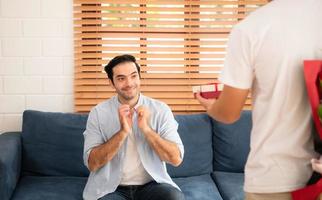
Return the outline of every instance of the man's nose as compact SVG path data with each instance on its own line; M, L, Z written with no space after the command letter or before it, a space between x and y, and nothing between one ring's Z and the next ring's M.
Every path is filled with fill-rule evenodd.
M132 85L132 81L133 82L131 78L127 77L129 78L126 78L126 86L128 86Z

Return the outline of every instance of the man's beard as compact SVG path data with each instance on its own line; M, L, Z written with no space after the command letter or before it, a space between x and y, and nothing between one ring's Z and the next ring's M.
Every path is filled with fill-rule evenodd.
M133 95L127 95L125 91L124 93L122 90L118 93L119 97L120 95L124 100L129 101L135 98L135 96L136 98L139 92L137 89L137 88L134 89L135 91Z
M128 101L134 99L137 95L136 96L137 92L135 95L127 96L129 95L120 95L122 98Z

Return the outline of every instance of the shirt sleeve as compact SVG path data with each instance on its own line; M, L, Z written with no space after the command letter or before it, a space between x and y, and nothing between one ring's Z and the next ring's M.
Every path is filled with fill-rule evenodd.
M99 123L97 112L95 108L93 108L89 114L89 116L87 122L86 129L83 134L84 136L84 146L83 157L85 166L88 167L88 161L91 150L95 147L100 145L105 142L104 141L99 127Z
M249 89L252 87L252 83L254 78L253 63L252 64L253 58L253 54L251 46L251 40L243 30L237 25L232 31L229 37L229 40L227 46L227 50L223 69L220 77L220 81L224 84L233 87L241 89Z
M170 108L167 106L166 105L163 114L160 119L161 121L160 126L159 133L162 138L170 141L176 143L180 151L180 154L182 160L184 156L184 147L178 132L178 124L174 117L172 112Z

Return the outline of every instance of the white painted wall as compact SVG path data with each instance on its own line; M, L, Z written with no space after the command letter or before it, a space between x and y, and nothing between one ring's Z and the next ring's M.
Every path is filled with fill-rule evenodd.
M22 112L27 109L60 112L73 112L73 43L72 0L0 0L0 133L8 131L21 131Z

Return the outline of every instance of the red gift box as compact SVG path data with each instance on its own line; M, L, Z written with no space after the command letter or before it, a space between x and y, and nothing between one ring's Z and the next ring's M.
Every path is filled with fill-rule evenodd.
M192 89L194 94L200 92L200 95L204 98L209 99L218 98L223 88L223 84L216 83L212 83L210 84L197 86L193 86Z

